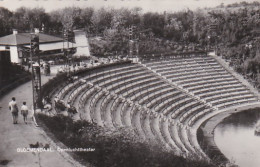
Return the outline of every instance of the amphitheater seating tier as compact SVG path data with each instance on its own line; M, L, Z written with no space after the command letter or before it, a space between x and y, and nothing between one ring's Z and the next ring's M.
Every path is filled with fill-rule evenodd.
M216 61L213 57L207 56L191 55L190 57L176 58L172 58L161 60L154 60L151 62L147 61L143 63L146 67L165 77L173 83L183 89L185 89L193 95L199 97L199 99L204 100L209 103L213 106L218 107L225 108L232 105L232 103L237 104L241 101L246 101L242 99L247 99L251 101L258 100L253 93L252 93L237 79ZM235 94L236 90L243 90L239 93L236 93ZM217 92L221 90L221 93ZM216 99L219 102L215 102ZM225 107L225 104L229 106Z
M79 118L95 123L99 126L114 128L128 127L134 129L137 135L146 140L153 142L161 143L167 149L174 150L177 155L188 156L206 157L197 142L194 132L191 130L198 120L210 113L223 109L238 105L253 103L259 101L250 90L219 64L214 58L207 56L191 56L183 57L180 56L176 57L147 61L143 61L142 64L129 63L119 64L112 64L104 67L86 71L80 78L72 83L63 84L56 90L51 93L52 97L57 96L62 100L66 102L70 102L76 107L79 112Z

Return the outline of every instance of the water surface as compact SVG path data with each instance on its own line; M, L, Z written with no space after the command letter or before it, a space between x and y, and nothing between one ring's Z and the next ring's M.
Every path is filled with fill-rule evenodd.
M214 135L215 142L223 154L230 160L241 167L260 167L260 136L255 135L255 131L257 122L260 122L260 109L254 109L252 110L245 111L238 113L234 114L229 117L225 119L216 127Z

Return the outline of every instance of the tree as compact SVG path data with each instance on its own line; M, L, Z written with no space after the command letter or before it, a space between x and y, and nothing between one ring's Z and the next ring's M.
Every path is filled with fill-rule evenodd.
M48 23L49 22L49 18L47 14L45 13L45 9L41 8L35 8L31 9L29 8L21 7L16 10L13 17L13 21L14 27L20 30L25 31L31 30L34 28L38 28L42 29L42 27L43 25Z
M103 32L106 28L107 29L111 28L111 22L113 18L112 11L110 10L106 10L103 8L100 9L94 12L91 18L91 21L93 25L93 28L95 32L93 33L98 34L99 34Z
M6 34L9 34L11 30L12 27L11 22L12 14L13 16L12 11L11 13L8 9L1 7L0 8L0 36L2 36Z
M79 18L78 16L75 21L75 25L80 28L86 28L87 31L90 32L92 28L92 24L91 19L94 12L94 9L90 7L85 8L81 9L81 13Z
M49 13L50 21L50 23L48 27L49 28L49 32L52 33L57 34L61 32L63 28L63 25L61 19L61 12L59 11L51 11L53 12Z
M64 29L68 30L72 30L73 29L73 25L74 27L77 19L78 21L80 18L81 13L81 9L77 7L67 7L63 9L60 12L61 15L60 16L61 22L63 26Z
M163 36L163 32L165 24L164 15L160 15L162 14L148 12L143 15L143 25L145 29L151 28L153 33L154 33L154 35L158 37Z

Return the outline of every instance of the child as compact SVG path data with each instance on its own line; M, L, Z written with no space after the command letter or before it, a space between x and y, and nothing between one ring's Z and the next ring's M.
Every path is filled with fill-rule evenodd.
M13 119L13 124L17 124L18 116L18 107L17 106L15 97L12 97L12 101L9 102L9 110L11 111Z
M28 108L26 105L26 102L23 102L23 105L21 107L21 113L24 119L25 124L27 124Z

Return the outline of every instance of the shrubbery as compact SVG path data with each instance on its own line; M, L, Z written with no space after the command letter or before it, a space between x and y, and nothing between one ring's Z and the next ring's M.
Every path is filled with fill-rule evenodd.
M27 71L22 67L18 65L14 64L13 64L10 62L0 61L0 88L10 85L12 83L13 83L18 80L30 76L30 73Z
M24 68L15 64L9 63L11 62L1 61L0 59L0 96L1 96L18 86L30 80L31 78L31 76L29 72L24 70Z
M70 118L63 116L59 116L49 117L45 115L40 114L36 116L41 122L45 124L49 131L53 133L56 138L65 144L68 148L95 148L95 152L76 152L78 156L86 162L90 163L98 167L134 167L147 167L155 166L166 167L210 167L215 166L203 161L196 161L187 159L174 155L174 152L167 152L161 147L155 143L151 143L146 141L143 141L136 136L132 130L123 128L114 130L104 128L88 122L82 120L75 122Z

